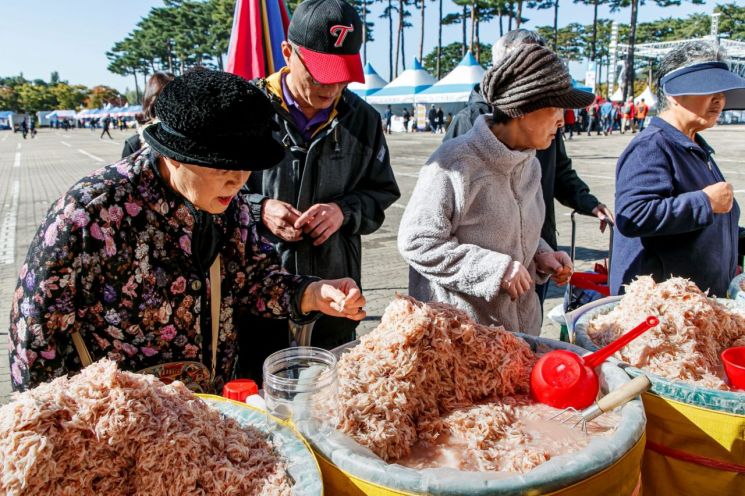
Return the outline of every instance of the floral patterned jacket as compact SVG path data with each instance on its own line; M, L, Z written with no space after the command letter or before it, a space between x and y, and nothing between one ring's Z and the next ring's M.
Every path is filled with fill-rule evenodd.
M104 357L117 361L122 368L135 371L166 363L182 361L199 362L212 369L209 269L192 255L196 209L160 180L151 154L148 149L102 169L81 180L53 205L31 244L12 301L9 348L12 386L16 390L24 390L61 375L80 370L81 362L70 338L73 330L79 331L94 361ZM223 215L213 217L224 240L221 251L222 298L215 379L203 389L219 391L232 374L237 354L237 332L256 332L250 329L236 329L233 312L241 306L260 317L290 318L301 323L309 319L299 311L299 297L311 278L287 274L280 269L273 247L259 236L250 215L247 197L237 196Z

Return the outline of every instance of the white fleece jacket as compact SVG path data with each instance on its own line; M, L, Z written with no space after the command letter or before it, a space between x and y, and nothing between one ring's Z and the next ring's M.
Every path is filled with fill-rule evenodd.
M534 290L529 291L516 301L512 301L507 293L501 290L501 282L513 260L521 261L536 282L541 283L547 279L537 277L533 259L537 251L552 251L540 237L545 211L541 188L541 169L534 150L520 151L511 150L496 138L490 129L491 119L482 115L468 133L446 142L437 149L422 169L400 225L398 239L399 251L410 266L409 293L419 300L446 302L465 310L480 323L502 325L508 330L536 335L540 333L541 315L538 296Z

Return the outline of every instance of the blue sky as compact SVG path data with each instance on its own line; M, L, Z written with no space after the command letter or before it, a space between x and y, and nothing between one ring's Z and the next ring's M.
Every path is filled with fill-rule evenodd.
M27 79L41 78L48 80L51 72L57 70L62 78L72 83L88 85L105 84L123 91L134 87L132 77L125 78L108 73L105 53L117 41L121 40L152 7L162 5L162 0L0 0L0 25L2 29L2 53L0 57L0 76L18 75L21 71ZM377 40L368 45L368 59L384 78L388 79L388 54L387 21L378 18L384 8L382 3L372 5ZM710 13L717 2L707 0L706 5L695 5L685 2L679 7L660 8L650 3L640 9L639 19L643 22L664 17L684 17L694 12ZM588 24L592 22L592 7L574 4L569 0L561 0L559 14L559 26L577 22ZM425 54L435 46L437 41L437 1L427 2L425 37ZM412 12L412 27L407 32L406 40L407 64L418 54L419 14ZM523 27L530 28L553 23L553 10L529 10L523 14L531 20ZM498 23L481 24L480 34L482 43L492 43L498 36ZM443 44L461 40L461 27L457 25L443 29ZM602 5L598 16L628 22L630 15L629 8L612 14ZM458 11L450 0L446 0L443 9L445 13ZM574 64L572 68L575 77L583 75L583 68Z

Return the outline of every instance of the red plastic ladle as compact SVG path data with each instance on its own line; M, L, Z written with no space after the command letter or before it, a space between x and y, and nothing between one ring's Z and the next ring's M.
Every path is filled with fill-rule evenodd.
M544 355L536 362L531 374L531 393L535 400L556 408L563 408L572 407L576 409L583 409L591 405L597 397L599 386L598 378L594 369L616 352L649 329L659 324L659 319L650 315L646 320L633 329L592 354L582 357L572 352L565 350L554 350Z

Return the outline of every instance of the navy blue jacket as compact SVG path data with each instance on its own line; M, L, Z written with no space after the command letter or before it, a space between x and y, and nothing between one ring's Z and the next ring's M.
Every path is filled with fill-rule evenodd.
M710 289L710 295L725 296L728 285L735 274L738 243L739 208L736 201L728 214L714 214L707 196L701 190L707 186L726 180L712 158L713 150L698 134L695 142L664 120L655 117L646 129L630 143L619 159L616 172L616 221L610 282L612 295L623 291L622 284L628 284L638 275L652 275L656 282L661 282L674 275L689 278L703 290Z

